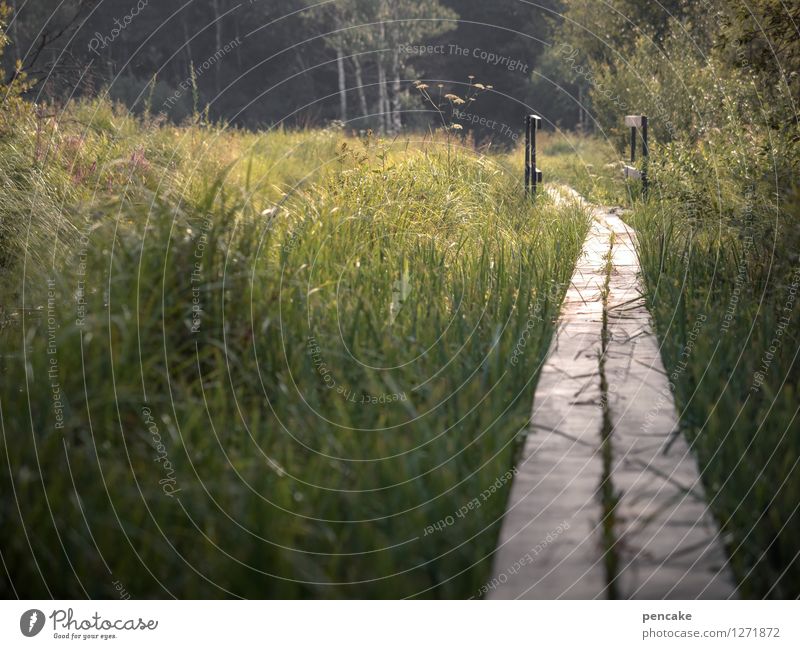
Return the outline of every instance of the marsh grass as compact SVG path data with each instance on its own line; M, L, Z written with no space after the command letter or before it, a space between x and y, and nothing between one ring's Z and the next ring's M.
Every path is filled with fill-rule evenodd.
M800 277L791 256L784 250L796 226L787 213L776 220L763 213L750 214L749 226L735 218L699 220L688 216L684 204L664 200L645 206L638 203L630 218L638 233L639 253L647 289L647 298L662 344L662 356L674 387L682 425L699 459L712 511L717 515L742 597L796 598L800 576L797 541L800 444L798 421L798 362L800 311L796 298ZM776 230L785 239L781 245L775 239ZM724 202L735 205L734 196Z
M623 205L638 196L638 189L633 183L627 184L622 178L623 157L616 149L615 144L598 136L584 135L575 133L543 131L537 135L537 166L542 170L545 183L563 184L572 187L588 201L602 205ZM524 150L522 145L503 155L504 164L518 174L522 174Z
M502 166L503 161L438 142L360 140L329 132L251 134L198 125L177 128L138 122L101 103L80 106L72 116L84 141L68 154L62 144L73 135L63 124L50 134L60 146L29 173L4 161L3 174L42 174L53 193L34 203L26 184L17 185L2 220L14 222L4 290L2 417L3 560L10 576L2 591L25 597L113 597L115 579L134 597L466 597L477 591L487 574L507 493L507 483L463 518L455 513L491 488L509 469L528 418L535 381L589 219L581 209L522 199L519 179ZM29 157L36 138L35 120L2 145ZM71 169L96 163L91 173L76 179ZM73 232L53 248L52 229Z

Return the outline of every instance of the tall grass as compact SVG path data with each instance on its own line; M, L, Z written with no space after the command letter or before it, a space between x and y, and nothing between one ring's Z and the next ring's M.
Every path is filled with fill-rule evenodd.
M800 311L797 298L800 287L800 274L790 255L784 255L776 238L790 239L795 224L785 214L770 222L763 213L754 215L744 224L735 219L701 222L687 217L685 205L664 200L637 206L631 217L638 234L639 252L647 287L647 297L662 343L662 354L673 384L684 429L698 455L712 510L716 513L742 596L793 598L799 595L800 571L797 530L800 523L797 495L800 490L800 442L798 418L800 366L798 362Z
M9 577L1 588L25 597L115 596L117 581L134 597L461 597L474 595L487 575L518 439L527 422L535 381L589 218L579 209L523 200L518 182L494 159L464 150L444 151L437 140L421 143L356 140L328 132L249 134L198 126L181 129L124 120L125 134L111 135L91 127L77 153L41 162L43 173L66 175L71 161L97 157L96 177L61 180L61 216L74 232L68 244L52 249L47 221L26 213L31 203L3 216L26 224L13 235L27 246L9 267L4 304L13 306L3 329L2 443L2 555ZM104 174L133 149L150 164L149 173L128 173L123 184L103 182ZM105 109L108 121L121 119L103 105L83 108L88 123ZM7 146L29 147L31 135L21 133ZM28 188L18 188L20 204L30 200ZM44 231L38 239L26 239L25 231Z
M537 134L537 167L542 170L544 182L569 185L589 201L601 205L618 205L638 196L638 187L632 183L627 183L622 179L623 157L612 142L600 136L575 133L542 131ZM524 157L522 146L502 156L505 165L521 174Z

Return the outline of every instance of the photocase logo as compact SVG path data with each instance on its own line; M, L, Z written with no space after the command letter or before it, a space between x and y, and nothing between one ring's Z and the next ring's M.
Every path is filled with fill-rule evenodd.
M31 609L22 614L20 621L20 629L23 635L27 637L32 637L37 635L42 629L45 623L45 616L43 612L37 609Z

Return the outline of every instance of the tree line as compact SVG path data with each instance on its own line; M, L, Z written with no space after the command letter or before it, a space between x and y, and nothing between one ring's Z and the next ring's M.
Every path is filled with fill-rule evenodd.
M589 130L609 128L608 89L600 80L637 68L637 49L646 44L663 57L677 59L667 44L682 30L691 37L689 47L710 58L729 67L726 73L746 68L771 88L782 83L796 95L800 48L797 30L800 8L774 0L726 0L642 2L638 0L607 0L601 10L596 0L544 0L534 3L515 0L291 0L80 0L6 0L9 45L5 51L6 84L23 73L36 82L29 94L39 101L64 102L67 98L105 91L137 112L156 109L175 122L205 111L210 118L252 128L281 124L289 126L320 126L338 119L354 130L372 129L392 135L404 127L424 127L435 123L436 115L414 89L414 81L422 80L441 95L462 93L474 82L494 88L466 111L474 113L464 126L486 137L519 130L525 112L541 113L549 127ZM502 124L494 133L481 124Z

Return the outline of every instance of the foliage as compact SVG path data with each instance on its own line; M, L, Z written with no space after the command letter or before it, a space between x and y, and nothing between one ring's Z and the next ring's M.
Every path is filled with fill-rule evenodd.
M178 124L192 109L186 86L192 71L211 61L198 80L200 111L208 105L210 118L252 128L281 124L294 127L323 126L341 117L340 74L346 76L347 123L357 132L365 129L397 131L397 115L401 113L403 124L426 128L430 122L410 84L419 77L456 81L471 73L494 84L499 91L487 98L484 110L502 122L516 125L532 72L546 41L546 16L551 15L556 0L527 5L514 0L340 0L322 3L305 0L274 0L242 3L235 0L183 3L151 1L120 31L114 20L124 23L136 4L125 0L39 0L16 4L14 50L5 57L6 68L12 68L14 57L22 58L23 69L38 81L35 93L58 105L71 96L95 96L103 90L140 113L152 78L158 79L154 106ZM38 49L41 34L49 42L35 62L25 55ZM499 62L504 58L520 62L520 69L511 69ZM388 128L384 119L387 98L393 114ZM77 22L71 22L78 6L92 7L91 11L83 9ZM225 56L217 56L221 46L236 43ZM427 45L438 47L437 52L412 53ZM496 56L491 62L481 58L476 49ZM181 96L164 107L164 101L177 94ZM486 129L469 127L483 137ZM450 46L459 45L458 54Z

